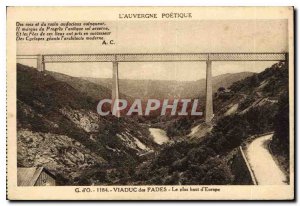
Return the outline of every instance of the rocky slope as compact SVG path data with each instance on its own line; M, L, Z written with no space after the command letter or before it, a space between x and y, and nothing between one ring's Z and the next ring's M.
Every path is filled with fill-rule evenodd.
M288 141L288 113L286 101L280 100L284 97L288 101L288 70L287 65L283 62L279 62L262 72L251 76L232 84L228 89L224 88L220 89L216 94L214 98L214 106L215 116L212 123L208 128L201 124L198 129L188 121L183 121L179 124L172 124L180 130L183 128L195 128L190 135L183 135L179 140L167 145L158 153L153 161L149 161L140 166L129 181L139 185L142 180L148 184L185 184L189 185L198 184L210 184L214 185L227 184L244 184L237 179L233 170L232 162L237 153L237 148L247 142L250 137L254 138L260 135L268 132L275 131L274 137L276 141L272 144L279 157L277 162L284 162L288 164L289 160L278 151L279 146L277 142L285 144L281 144L289 146ZM281 168L287 170L288 166L283 164ZM208 130L203 134L201 129ZM279 118L281 125L277 124ZM278 102L284 102L279 105Z
M87 170L95 168L107 168L116 169L121 167L125 167L133 166L139 162L141 155L157 149L160 146L154 142L147 128L137 124L134 120L126 118L117 119L113 116L101 117L96 113L97 99L106 97L107 93L98 93L97 97L83 92L75 88L67 83L56 79L48 73L41 73L32 68L18 64L17 67L17 125L18 129L17 133L18 143L18 166L22 167L45 166L57 176L60 177L60 184L74 184L84 176ZM99 91L106 91L105 87L101 89L98 84ZM91 184L94 182L86 182L82 184Z
M227 115L231 115L236 113L240 114L244 114L251 109L262 106L267 105L273 105L278 103L280 96L288 91L288 71L286 67L285 63L281 62L276 64L262 72L248 77L243 80L235 82L228 88L227 92L216 92L214 102L214 111L218 116Z
M201 120L190 118L176 118L171 121L163 118L158 119L157 124L167 123L166 127L162 126L172 140L166 144L159 145L154 142L148 130L148 123L142 118L123 118L117 119L111 116L99 117L96 112L97 101L110 95L109 90L97 84L64 75L48 73L44 74L22 65L17 65L17 87L18 165L27 167L41 165L45 166L60 178L60 184L87 185L98 185L167 184L185 184L189 185L198 184L213 185L232 184L239 184L231 168L232 160L236 153L236 149L250 137L275 130L275 140L272 146L273 151L285 151L278 144L288 146L288 135L286 131L288 127L288 94L288 68L282 61L258 74L254 74L227 86L223 83L214 88L214 108L215 116L211 125L201 124ZM280 157L279 162L288 162L285 155L278 153Z
M47 168L55 174L59 171L61 175L69 179L73 179L78 176L80 176L80 172L93 166L100 165L108 162L102 158L102 157L92 152L85 146L79 142L65 135L61 135L50 133L34 132L27 129L20 129L17 134L18 154L18 165L23 167L27 167L42 166Z

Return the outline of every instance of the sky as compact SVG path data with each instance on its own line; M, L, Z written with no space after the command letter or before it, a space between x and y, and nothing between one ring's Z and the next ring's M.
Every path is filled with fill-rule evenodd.
M174 53L178 52L182 53L219 52L284 52L288 51L288 47L287 20L203 20L181 21L163 21L156 20L152 21L120 21L106 22L112 33L109 38L113 39L117 44L103 47L98 41L78 41L38 43L34 42L17 42L17 54L51 54L96 53ZM119 78L124 79L154 79L187 81L193 81L205 78L206 67L205 62L132 62L128 63L119 63ZM108 78L112 78L112 63L46 63L46 69L67 74L73 76ZM213 62L212 67L213 76L224 74L248 71L253 72L259 72L277 62ZM35 67L35 61L21 60L18 62L30 65Z

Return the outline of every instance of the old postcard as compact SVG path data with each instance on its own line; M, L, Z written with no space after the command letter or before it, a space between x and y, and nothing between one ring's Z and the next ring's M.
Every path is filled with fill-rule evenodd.
M294 200L294 36L293 7L7 7L7 195L9 200Z

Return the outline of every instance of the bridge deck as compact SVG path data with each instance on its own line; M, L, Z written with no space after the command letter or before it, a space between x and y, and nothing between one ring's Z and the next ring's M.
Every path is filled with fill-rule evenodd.
M44 63L56 63L79 62L136 62L165 62L188 61L209 61L207 60L216 61L287 61L287 53L162 53L144 54L140 53L138 54L48 54L42 55L44 59ZM26 59L34 58L34 56L38 57L38 55L17 55L17 59Z

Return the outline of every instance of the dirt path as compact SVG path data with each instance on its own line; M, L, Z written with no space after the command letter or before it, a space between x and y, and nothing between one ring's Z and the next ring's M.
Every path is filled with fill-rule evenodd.
M246 151L248 161L256 179L259 185L283 185L287 184L286 181L286 177L274 160L268 148L268 144L272 137L272 134L268 135L267 135L259 137L252 142L250 144L247 150Z

